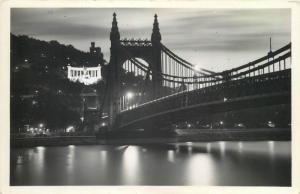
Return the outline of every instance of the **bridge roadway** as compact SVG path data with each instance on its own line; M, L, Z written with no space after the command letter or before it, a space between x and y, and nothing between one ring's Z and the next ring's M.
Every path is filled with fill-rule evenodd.
M129 110L123 111L117 115L118 130L145 128L156 128L166 126L176 122L184 121L194 118L199 118L206 115L217 113L243 109L282 104L290 104L291 100L291 69L284 70L245 78L237 80L231 80L221 83L215 83L210 86L196 90L186 91L161 98L138 106Z

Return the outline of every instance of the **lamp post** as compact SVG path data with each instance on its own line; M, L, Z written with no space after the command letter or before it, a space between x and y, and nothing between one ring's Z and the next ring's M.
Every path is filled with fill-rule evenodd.
M130 101L133 97L135 95L131 92L127 92L126 96L127 100L127 109L128 109L132 108L130 107L131 103L130 105Z

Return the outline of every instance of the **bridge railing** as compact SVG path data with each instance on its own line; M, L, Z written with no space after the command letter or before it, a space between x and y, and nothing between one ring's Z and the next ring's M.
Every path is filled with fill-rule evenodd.
M119 115L119 121L122 127L130 124L136 122L141 119L148 117L158 116L167 112L174 111L182 109L193 106L199 106L208 103L217 102L221 103L229 101L233 99L246 97L250 96L271 94L278 93L283 93L285 92L290 93L291 81L290 83L291 75L291 70L289 69L284 70L267 74L258 75L238 80L231 80L225 83L219 84L196 90L188 91L181 92L167 97L161 98L139 106L131 110L126 111L122 111Z

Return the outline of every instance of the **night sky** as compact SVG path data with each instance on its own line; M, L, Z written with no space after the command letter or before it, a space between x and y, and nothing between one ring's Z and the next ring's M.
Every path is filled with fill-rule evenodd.
M153 22L155 13L157 13L162 37L162 43L175 53L192 63L198 65L203 68L218 71L239 66L265 55L269 50L269 38L272 37L272 44L273 50L282 47L291 41L291 31L290 10L288 9L217 9L142 9L138 8L134 9L90 8L73 8L61 9L35 8L13 8L11 15L11 32L18 35L24 34L39 39L48 41L52 40L56 40L64 44L71 44L76 48L84 51L88 51L91 41L95 41L97 46L101 47L106 60L109 61L109 49L110 45L109 38L113 12L116 12L121 38L146 38L150 39L151 35Z

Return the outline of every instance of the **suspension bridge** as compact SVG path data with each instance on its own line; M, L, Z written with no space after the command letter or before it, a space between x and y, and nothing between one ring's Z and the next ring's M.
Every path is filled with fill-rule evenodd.
M253 61L235 68L220 72L215 72L205 69L200 68L175 54L166 46L162 42L157 15L154 16L154 20L152 34L150 40L120 38L116 14L114 13L110 35L111 45L110 51L111 53L109 64L103 68L106 82L106 96L104 102L108 103L108 130L117 130L145 128L158 128L170 125L175 122L184 121L196 117L206 116L204 115L243 109L284 104L290 104L291 98L291 42L275 51L270 50L265 56Z

